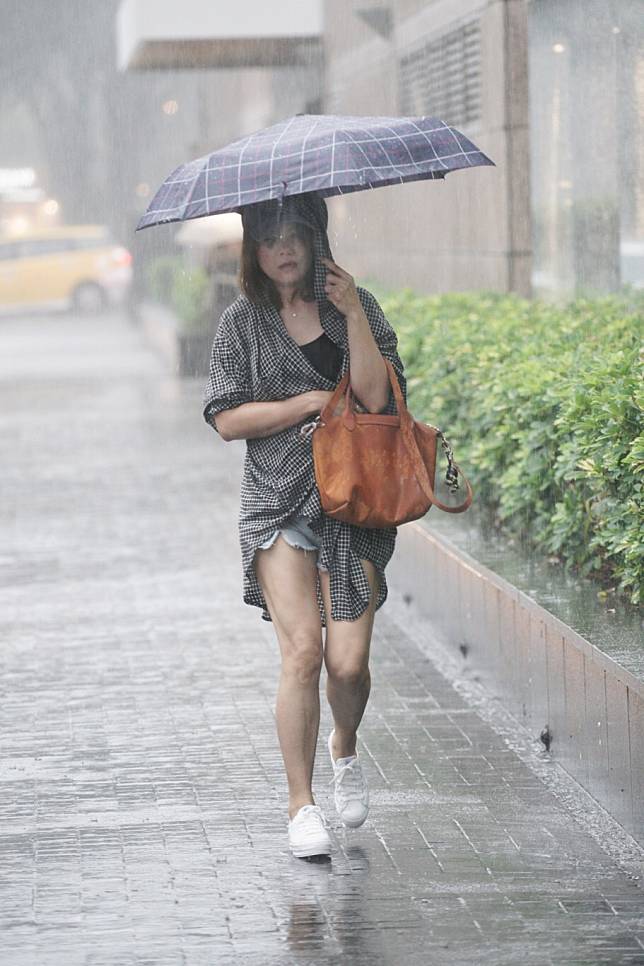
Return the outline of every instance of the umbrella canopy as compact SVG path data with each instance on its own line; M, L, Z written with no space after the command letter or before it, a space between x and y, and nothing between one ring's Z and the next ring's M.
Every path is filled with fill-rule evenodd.
M494 163L457 129L436 118L298 115L238 140L225 147L175 169L160 187L138 224L137 229L237 210L246 205L311 192L328 196L417 180L443 178L451 171Z

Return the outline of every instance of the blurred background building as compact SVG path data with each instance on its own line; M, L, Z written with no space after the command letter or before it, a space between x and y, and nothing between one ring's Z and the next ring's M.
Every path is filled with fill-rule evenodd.
M204 0L65 0L31 0L29 12L17 3L5 10L0 45L0 104L5 122L0 128L0 169L35 170L35 183L59 221L107 223L118 238L144 259L173 247L178 228L170 226L133 235L134 224L161 180L177 165L293 113L390 114L435 115L458 127L495 160L497 167L452 174L443 182L412 184L330 200L336 257L358 276L429 292L487 289L559 297L585 292L612 292L626 283L644 286L644 0L282 0L238 0L232 5Z

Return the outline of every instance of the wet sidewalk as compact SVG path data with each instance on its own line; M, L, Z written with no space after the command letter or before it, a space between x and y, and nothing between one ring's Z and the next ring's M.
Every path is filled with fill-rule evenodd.
M241 603L236 511L243 444L223 444L200 418L200 384L175 381L127 323L116 317L103 320L58 318L0 320L0 434L3 451L0 564L0 744L0 914L3 966L198 966L317 964L388 966L465 963L549 966L644 964L644 894L637 880L627 874L430 659L433 641L403 620L398 605L379 612L373 644L373 688L359 747L371 783L372 813L364 828L345 834L335 822L325 747L330 722L325 702L315 777L316 793L335 829L338 848L330 863L294 860L286 850L286 790L272 715L279 660L270 625Z

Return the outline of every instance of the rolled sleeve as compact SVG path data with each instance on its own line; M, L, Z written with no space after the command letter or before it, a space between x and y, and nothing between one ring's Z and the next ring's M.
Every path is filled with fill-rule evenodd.
M203 394L203 414L206 421L216 430L214 416L223 411L235 408L252 400L252 394L247 355L243 345L224 313L217 330L213 343L210 360L209 375Z

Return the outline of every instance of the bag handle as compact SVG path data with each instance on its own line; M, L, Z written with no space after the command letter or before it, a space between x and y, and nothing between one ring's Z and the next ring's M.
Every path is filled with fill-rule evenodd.
M414 421L407 408L394 367L390 361L383 357L387 370L389 380L398 412L403 440L411 459L417 480L429 502L447 513L462 513L472 504L473 494L471 485L454 460L450 444L440 430L436 429L437 435L441 441L441 445L446 454L448 463L446 478L449 487L453 492L458 486L459 475L466 485L466 499L457 506L446 505L436 497L424 463L420 454L413 427ZM320 416L322 422L334 412L342 396L345 395L345 406L343 418L349 429L355 424L355 414L350 383L350 371L346 371Z
M337 386L327 404L321 412L320 416L322 421L333 414L342 396L345 395L345 404L343 418L353 424L351 417L355 413L354 402L350 382L350 372L348 369ZM407 409L406 404L399 385L395 370L390 362L383 357L386 366L398 413L401 419L401 425L404 418L413 422Z
M341 396L345 394L349 397L350 391L350 373L348 369L341 379L335 389L331 397L323 409L320 414L321 421L324 422L325 418L329 418L334 412L340 400ZM345 405L345 411L349 404L348 398Z

